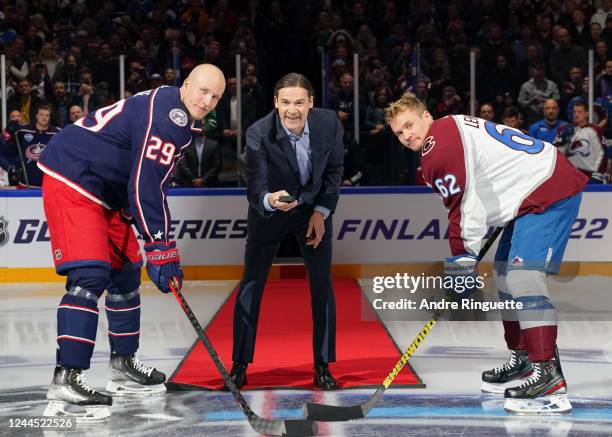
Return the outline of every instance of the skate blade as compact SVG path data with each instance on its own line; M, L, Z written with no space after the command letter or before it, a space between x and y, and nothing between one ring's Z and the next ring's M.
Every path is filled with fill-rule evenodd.
M522 379L517 379L504 383L494 383L482 382L481 389L481 393L500 394L504 394L506 388L510 388L515 387L519 385L528 378L520 378Z
M570 412L572 408L571 404L565 394L561 394L532 399L506 399L504 405L504 409L509 412L517 414L531 415L546 414L566 414Z
M80 406L74 405L61 401L50 401L43 413L43 416L50 417L59 417L74 418L79 423L104 423L110 419L111 413L108 406ZM68 409L80 409L80 411L71 411Z
M125 397L142 397L163 395L166 391L165 384L162 384L147 386L131 382L119 383L112 381L108 381L106 388L105 390L113 396Z

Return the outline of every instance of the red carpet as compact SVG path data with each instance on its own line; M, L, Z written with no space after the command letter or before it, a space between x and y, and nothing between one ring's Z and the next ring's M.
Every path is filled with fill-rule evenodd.
M268 280L264 293L254 360L249 366L247 374L248 384L242 389L283 388L301 388L314 389L312 354L312 325L309 287L306 279ZM372 311L362 295L358 284L353 280L334 280L337 312L337 362L329 365L331 371L343 388L371 386L378 387L402 355L383 325L374 317L368 317L369 321L364 321L362 315L362 298L368 311ZM169 389L221 389L223 381L203 345L197 341L170 378ZM233 303L238 292L234 291L207 327L206 332L228 370L231 366ZM408 364L396 379L393 386L425 387Z

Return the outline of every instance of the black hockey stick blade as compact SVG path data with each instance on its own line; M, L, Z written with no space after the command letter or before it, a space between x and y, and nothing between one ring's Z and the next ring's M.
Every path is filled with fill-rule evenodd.
M317 424L309 419L296 419L284 420L266 419L259 416L251 409L241 393L231 380L221 360L190 307L185 298L181 292L176 278L172 278L169 282L170 289L175 296L181 308L182 308L197 334L223 378L225 383L246 416L251 427L257 432L263 434L276 436L299 437L315 436L317 432Z
M305 403L302 407L304 417L308 419L317 421L338 422L359 419L365 417L364 411L361 405L343 406L328 405L313 403Z
M371 409L382 396L387 388L391 385L393 381L435 325L444 311L438 309L420 332L373 395L366 401L357 405L341 406L313 403L305 403L302 408L304 417L311 420L328 422L337 421L345 421L359 419L365 417ZM504 228L497 227L482 247L478 255L477 261L479 262L483 258Z

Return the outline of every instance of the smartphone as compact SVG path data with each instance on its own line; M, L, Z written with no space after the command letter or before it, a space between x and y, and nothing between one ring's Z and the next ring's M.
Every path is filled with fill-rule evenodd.
M296 200L295 196L289 195L287 196L280 196L278 200L281 202L286 203L290 203Z

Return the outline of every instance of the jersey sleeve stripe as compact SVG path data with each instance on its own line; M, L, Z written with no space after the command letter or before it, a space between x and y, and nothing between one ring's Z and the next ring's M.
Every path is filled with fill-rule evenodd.
M147 127L141 148L141 152L137 169L136 168L135 187L135 192L136 208L143 225L143 230L150 241L154 241L153 240L145 220L142 207L140 202L139 185L141 169L145 151L149 137L153 118L153 106L155 97L159 88L156 88L151 95L149 105L148 122Z

